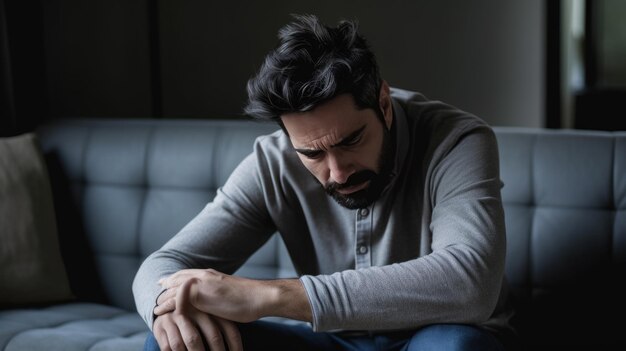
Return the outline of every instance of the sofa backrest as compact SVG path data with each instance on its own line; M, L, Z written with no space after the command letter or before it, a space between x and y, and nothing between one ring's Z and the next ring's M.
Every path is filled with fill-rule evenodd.
M142 260L162 245L203 208L215 195L217 188L224 183L239 162L252 151L252 146L257 136L278 130L277 124L251 121L179 120L70 119L43 126L38 132L50 168L59 220L59 237L72 287L80 298L101 300L134 311L131 283ZM276 236L251 258L238 274L261 277L289 276L295 274L285 251Z
M507 256L506 275L522 311L522 325L532 326L537 338L555 338L591 334L588 329L592 325L598 328L594 333L611 334L610 322L603 320L608 311L624 310L623 295L623 283L626 271L626 132L608 132L577 130L530 129L511 127L495 127L495 131L498 139L503 187L502 196L505 209L507 237Z
M53 181L61 244L72 286L79 296L93 297L103 290L107 302L134 310L131 285L135 272L144 258L162 245L209 202L237 164L250 152L256 136L276 131L277 125L249 121L191 120L119 120L86 119L59 121L44 127L39 132ZM547 330L554 330L550 323L572 315L572 321L581 320L581 316L598 317L590 310L615 307L613 303L621 298L623 277L626 272L626 133L496 127L501 163L502 191L507 227L507 251L506 276L523 311L520 318L545 322ZM293 268L281 241L275 235L237 274L264 278L294 276ZM592 298L596 304L585 303Z

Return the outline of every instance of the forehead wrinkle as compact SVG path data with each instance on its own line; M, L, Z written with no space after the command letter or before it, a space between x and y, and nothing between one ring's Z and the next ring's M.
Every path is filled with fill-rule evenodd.
M332 146L340 141L339 135L336 130L332 130L327 134L317 137L312 137L304 142L304 148L314 150L322 150L326 151L332 148Z

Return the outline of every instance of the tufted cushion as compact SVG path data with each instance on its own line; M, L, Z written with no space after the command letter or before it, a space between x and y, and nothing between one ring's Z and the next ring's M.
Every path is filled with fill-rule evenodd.
M616 209L613 231L613 235L612 260L619 269L617 273L626 276L626 135L622 134L616 140L615 147L613 183L614 195L613 201Z
M522 329L527 328L536 339L545 342L578 344L612 342L618 332L616 325L607 321L614 314L624 312L622 280L626 259L626 133L552 130L535 130L501 127L495 129L499 144L507 236L507 254L506 275L518 300Z
M0 350L11 351L38 350L55 351L80 350L120 350L120 344L126 350L141 350L148 332L144 322L137 314L119 308L97 304L83 303L72 303L37 309L27 309L0 311Z
M46 154L55 154L71 182L90 248L94 253L95 266L107 299L115 306L134 310L131 285L135 272L143 259L162 245L204 207L215 196L217 188L222 185L239 162L252 151L252 145L257 136L275 131L277 125L248 121L214 121L96 120L66 120L39 130ZM241 274L268 277L277 275L277 260L278 240L274 239L250 260L255 264L241 270Z
M608 321L625 312L622 283L626 265L626 133L550 130L497 127L495 131L499 145L507 235L506 275L513 289L519 313L515 320L529 344L608 344L623 339L619 324ZM92 120L65 120L40 130L45 153L57 161L70 181L67 188L79 212L69 222L81 223L75 227L88 239L86 244L63 254L93 250L94 270L110 303L134 311L130 287L134 273L143 258L159 247L202 208L213 196L237 163L250 152L255 136L275 130L276 126L242 121ZM84 327L75 338L81 349L91 342L96 346L112 345L118 349L137 349L143 334L134 330L119 308L88 304L74 307L85 312L81 316L90 320L102 320L103 310L121 313L106 323L78 323L59 318L56 308L0 312L0 340L17 349L42 335L68 335L66 329ZM275 236L237 274L260 277L290 276L294 274L286 250ZM133 338L119 338L119 325ZM58 328L39 327L48 321ZM130 319L145 325L131 312ZM59 231L61 237L73 231ZM31 317L16 318L22 312ZM77 235L70 241L78 246ZM44 341L61 339L51 336ZM83 259L80 266L90 266Z
M73 289L81 300L98 301L102 303L79 303L53 306L48 308L0 311L0 349L13 350L139 350L144 342L148 328L135 311L131 289L132 280L141 261L178 231L210 201L238 163L250 152L257 136L275 131L276 125L246 121L138 120L77 119L59 121L37 130L51 173L59 220L59 237ZM264 278L295 276L295 272L282 242L275 235L235 274Z
M506 210L508 248L507 275L519 294L530 296L533 292L580 283L581 278L593 279L622 267L614 263L623 262L625 251L624 212L626 208L626 133L611 133L580 131L541 131L499 127L495 128L499 143L501 164L501 176L505 185L502 194Z

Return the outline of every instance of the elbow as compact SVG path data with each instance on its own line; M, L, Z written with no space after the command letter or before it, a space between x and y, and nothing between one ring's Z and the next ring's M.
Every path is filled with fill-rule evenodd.
M469 269L468 272L474 272L468 274L467 285L467 301L465 301L465 308L470 311L468 316L471 322L476 324L485 322L490 319L497 307L500 297L504 277L505 253L505 245L497 245L497 249L495 249L489 254L480 255L475 251L473 269Z
M486 322L492 315L496 306L497 302L497 298L491 298L481 297L475 299L471 303L474 307L470 309L472 313L468 316L469 322L475 324L480 324Z
M485 322L491 317L499 302L504 272L503 264L499 264L498 260L492 260L488 263L484 261L478 265L473 265L466 269L462 279L458 281L460 284L456 289L463 292L459 296L458 307L459 311L463 311L461 321L465 323L478 324Z
M491 317L498 303L500 296L501 285L502 277L494 277L492 276L474 284L466 290L468 292L462 304L461 308L467 311L466 317L468 323L479 324L485 322Z

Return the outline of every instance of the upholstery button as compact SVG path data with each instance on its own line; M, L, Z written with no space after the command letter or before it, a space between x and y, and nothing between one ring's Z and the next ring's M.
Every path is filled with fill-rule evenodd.
M358 247L358 252L359 254L363 254L367 253L368 249L365 245L362 245Z
M367 208L363 208L359 210L359 213L361 217L365 217L368 216L369 212L369 209Z

